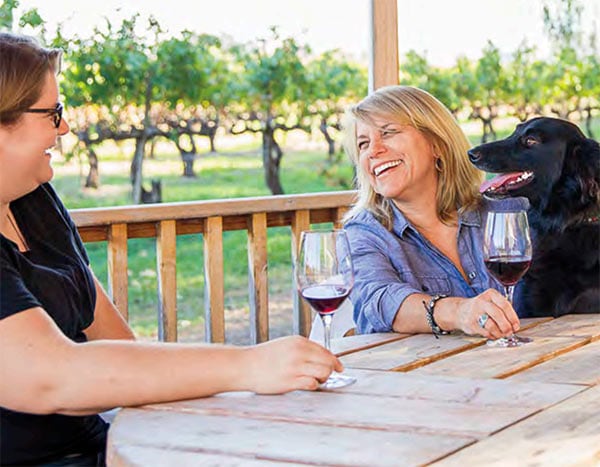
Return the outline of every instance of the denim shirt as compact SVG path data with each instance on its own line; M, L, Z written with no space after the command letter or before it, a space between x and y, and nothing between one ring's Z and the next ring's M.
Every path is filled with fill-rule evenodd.
M509 198L500 200L483 200L477 210L466 212L459 216L457 241L460 260L468 279L464 278L455 265L413 227L393 203L393 224L390 232L369 212L364 210L348 221L345 226L350 243L355 277L355 284L350 295L354 308L354 319L359 333L390 332L396 314L406 297L414 293L424 293L428 295L440 294L470 298L492 288L503 291L502 285L488 273L483 260L482 244L486 213L493 210L500 211L527 210L529 201L525 198Z

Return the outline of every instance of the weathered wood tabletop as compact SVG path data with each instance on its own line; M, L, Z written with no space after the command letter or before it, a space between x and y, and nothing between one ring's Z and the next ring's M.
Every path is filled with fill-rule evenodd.
M108 466L171 466L346 465L350 466L407 465L600 465L600 314L548 318L523 320L520 335L532 337L534 342L518 348L498 348L487 346L484 339L456 334L436 339L431 335L376 334L339 339L332 344L349 372L359 379L354 385L333 391L295 392L280 396L261 396L248 393L228 393L213 397L121 410L109 431Z

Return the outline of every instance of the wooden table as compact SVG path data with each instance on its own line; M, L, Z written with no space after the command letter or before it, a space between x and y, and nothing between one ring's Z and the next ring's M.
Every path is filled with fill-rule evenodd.
M431 335L376 334L343 338L333 343L349 373L358 377L357 384L335 391L295 392L280 396L260 396L248 393L228 393L213 397L121 410L109 432L108 461L109 466L201 466L352 465L360 466L433 464L438 465L600 465L600 314L546 319L523 320L520 334L533 337L533 343L517 348L492 348L483 339L459 335L444 336L437 340Z

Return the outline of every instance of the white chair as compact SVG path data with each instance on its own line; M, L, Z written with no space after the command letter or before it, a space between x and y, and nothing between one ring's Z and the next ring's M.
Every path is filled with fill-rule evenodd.
M352 335L356 325L353 319L353 305L348 298L338 309L333 315L331 327L331 338L333 339L343 337L347 335ZM319 315L315 313L309 337L310 340L323 344L324 340L323 324Z

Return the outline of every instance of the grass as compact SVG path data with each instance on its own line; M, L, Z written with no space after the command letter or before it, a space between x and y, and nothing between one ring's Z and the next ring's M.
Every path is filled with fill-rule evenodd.
M236 137L216 140L225 152L214 154L201 154L196 163L197 178L181 178L182 163L170 144L157 144L155 158L144 160L144 176L146 181L158 177L162 182L163 202L259 196L270 195L264 184L259 138L237 140ZM98 190L82 188L88 164L77 159L55 161L54 185L69 209L100 206L130 205L129 163L133 149L132 145L123 144L99 147L101 186ZM338 190L345 189L352 178L352 167L344 156L339 167L324 173L328 167L325 146L301 136L292 134L288 136L281 171L282 184L287 194ZM183 341L204 339L204 288L202 235L186 235L177 238L177 271L179 331ZM129 302L130 322L138 335L145 337L156 336L157 293L156 256L154 239L135 239L129 241ZM244 232L224 232L224 257L226 300L226 337L229 342L244 343L249 342L246 236ZM292 319L289 303L291 296L291 265L290 236L288 228L269 229L268 245L270 297L275 297L269 306L282 310L280 317L274 321L271 331L272 337L291 333ZM107 277L106 244L101 242L86 244L93 269L105 286ZM480 125L476 121L463 125L473 145L479 143ZM497 125L498 138L505 137L513 130L516 121L504 121ZM600 134L600 118L594 122L595 134Z

